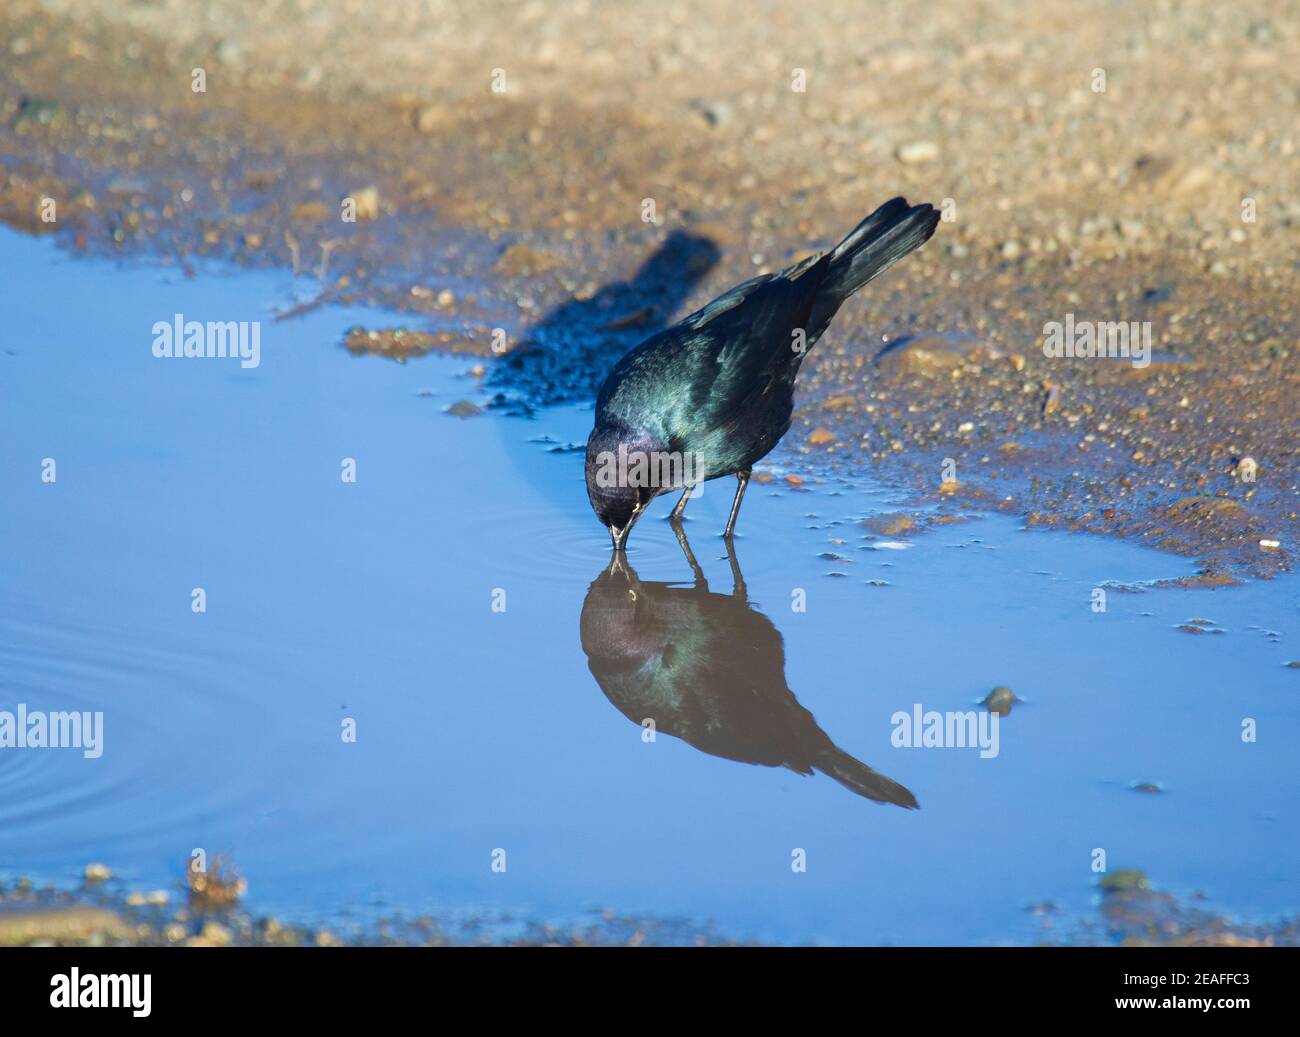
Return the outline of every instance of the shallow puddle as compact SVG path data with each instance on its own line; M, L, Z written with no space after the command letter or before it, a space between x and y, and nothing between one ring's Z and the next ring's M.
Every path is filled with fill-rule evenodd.
M71 749L0 749L0 872L73 885L87 861L104 861L134 889L174 885L192 849L228 854L248 877L250 907L310 921L482 910L561 920L598 908L707 922L739 939L883 943L1026 942L1041 933L1030 905L1053 903L1064 920L1092 911L1097 848L1111 868L1142 867L1156 885L1250 920L1295 912L1300 829L1295 822L1300 695L1294 578L1217 591L1107 592L1105 612L1093 611L1094 588L1192 573L1192 563L1125 543L1025 529L1012 518L990 517L910 536L870 538L862 520L895 507L888 491L868 482L785 482L777 453L771 482L750 486L732 559L718 538L732 486L716 482L687 511L696 574L659 508L634 531L627 569L609 570L608 538L588 509L581 473L590 408L563 404L528 418L448 415L453 404L490 395L465 358L428 357L402 365L342 350L343 330L375 314L328 308L276 323L306 288L279 274L122 268L84 260L0 231L6 285L0 353L0 535L0 711L103 711L102 756ZM997 755L974 748L895 748L896 713L970 711L998 684L1024 700L998 721ZM152 356L153 324L180 315L199 321L261 321L260 364ZM1177 628L1196 618L1225 633L1197 637Z

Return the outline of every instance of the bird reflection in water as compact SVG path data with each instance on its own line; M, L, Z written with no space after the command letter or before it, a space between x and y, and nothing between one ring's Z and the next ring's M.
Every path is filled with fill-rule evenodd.
M711 755L761 766L782 766L801 774L824 773L863 798L910 808L919 806L912 792L839 749L786 685L782 636L769 619L751 606L732 543L726 542L734 586L731 594L712 592L679 526L674 528L694 575L694 585L641 581L622 552L589 586L581 616L581 641L592 673L605 695L621 713L638 725L653 721L655 731L670 734Z

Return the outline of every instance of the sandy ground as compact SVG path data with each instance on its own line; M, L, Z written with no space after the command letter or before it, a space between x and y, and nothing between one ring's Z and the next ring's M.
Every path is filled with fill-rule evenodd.
M847 305L804 369L796 423L776 459L809 475L874 473L948 509L999 508L1028 516L1029 522L1124 535L1201 559L1204 583L1290 568L1300 523L1297 338L1297 117L1300 104L1300 7L1293 3L1115 5L1066 1L911 6L872 2L652 4L631 3L241 2L10 0L0 12L0 219L90 252L161 257L191 270L202 256L317 272L322 303L365 299L408 312L407 326L358 332L347 345L399 354L437 348L480 354L499 406L516 410L592 393L610 360L649 332L740 280L832 243L877 204L896 194L947 206L935 240ZM1154 363L1045 357L1044 323L1150 321ZM508 358L493 357L493 329L505 329ZM44 199L56 200L57 221L42 222ZM341 219L343 199L356 202L357 222Z

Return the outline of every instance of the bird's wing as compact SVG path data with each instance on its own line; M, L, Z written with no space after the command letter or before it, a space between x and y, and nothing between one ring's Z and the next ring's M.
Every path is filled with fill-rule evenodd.
M815 253L795 263L776 274L769 273L759 275L732 288L703 307L679 321L677 325L699 330L725 313L745 303L756 290L770 282L779 280L794 281L821 258L825 253Z
M743 301L721 312L700 330L708 337L714 377L698 383L693 403L716 424L729 420L744 412L746 404L754 397L792 383L808 346L816 339L806 327L824 265L818 266L821 256L811 256L748 291ZM794 333L804 331L802 342Z
M793 350L792 330L806 323L825 265L824 256L813 255L777 274L764 274L739 285L629 352L614 366L597 399L597 413L620 419L631 427L643 427L651 420L662 420L664 442L679 446L668 434L682 428L716 429L739 418L749 397L792 382L802 356ZM650 414L643 407L646 397L657 401ZM664 380L664 372L672 372L672 379Z
M722 314L742 304L753 291L772 280L775 275L769 273L757 276L732 288L697 311L682 319L677 326L699 330Z

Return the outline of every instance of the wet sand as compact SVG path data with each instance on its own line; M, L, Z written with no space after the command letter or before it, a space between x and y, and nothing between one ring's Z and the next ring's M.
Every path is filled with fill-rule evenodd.
M613 912L598 912L582 923L563 925L491 915L388 917L364 929L343 930L286 923L273 916L256 914L238 906L212 913L187 901L177 889L127 895L112 879L65 891L20 880L8 888L0 884L0 946L170 946L205 947L248 946L430 946L705 947L754 945L684 921L620 916ZM1035 903L1026 909L1037 925L1035 944L1049 946L1224 946L1283 947L1300 945L1300 922L1289 920L1272 924L1248 924L1214 913L1192 899L1186 901L1154 888L1143 871L1122 871L1101 883L1097 910L1081 916L1066 915L1050 902Z
M777 459L808 473L878 476L912 490L917 503L1012 512L1037 524L1123 536L1198 559L1197 584L1213 586L1289 568L1299 526L1297 452L1295 110L1300 81L1294 5L1169 3L1129 10L1066 1L910 9L881 4L674 4L650 12L628 1L576 5L323 2L280 10L219 1L197 20L184 2L44 4L15 0L0 15L8 51L0 68L0 218L87 252L161 257L190 272L204 257L316 272L321 294L303 306L369 302L409 315L409 323L360 329L349 348L480 353L506 411L590 396L612 356L736 282L832 243L876 204L897 193L950 206L935 240L847 305L803 371L796 422ZM1151 323L1152 364L1045 357L1044 324L1066 320ZM57 200L57 223L41 222L44 198ZM357 223L339 218L344 198L356 203Z

